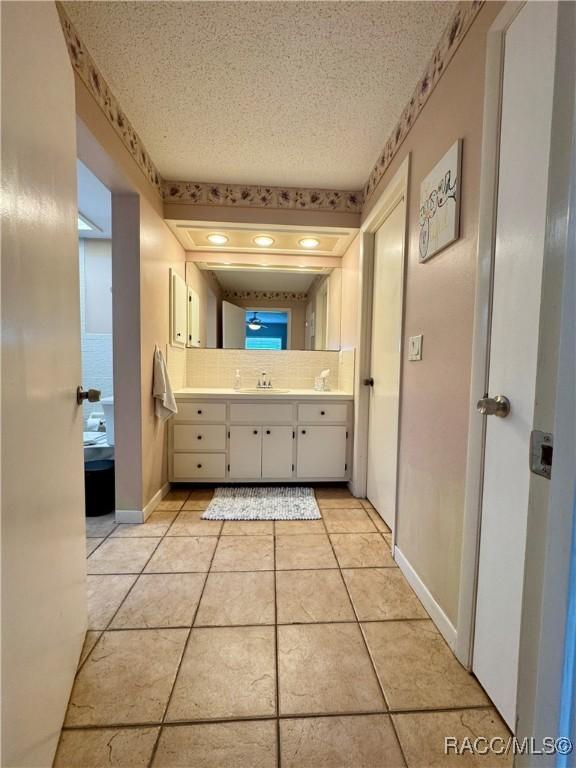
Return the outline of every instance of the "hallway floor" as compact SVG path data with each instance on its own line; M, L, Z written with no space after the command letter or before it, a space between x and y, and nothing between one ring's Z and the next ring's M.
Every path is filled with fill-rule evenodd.
M437 766L508 766L513 762L507 757L444 754L444 738L508 737L508 732L478 683L457 662L391 558L389 530L367 502L354 499L344 488L319 488L316 492L323 520L303 522L213 522L199 519L213 492L199 489L172 491L143 526L116 526L109 517L87 519L89 628L55 764L59 768L129 767L181 768L430 768Z

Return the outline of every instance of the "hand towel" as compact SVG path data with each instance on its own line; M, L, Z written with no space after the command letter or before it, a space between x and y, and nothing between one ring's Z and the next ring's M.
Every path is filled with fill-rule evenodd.
M153 395L155 399L155 415L163 422L178 411L175 399L170 382L164 358L162 353L156 345L154 354L153 391Z

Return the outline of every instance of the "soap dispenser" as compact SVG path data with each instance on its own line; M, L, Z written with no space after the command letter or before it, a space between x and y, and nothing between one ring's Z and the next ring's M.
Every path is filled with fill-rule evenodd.
M238 392L241 388L241 378L240 369L236 369L235 376L234 385L234 389Z

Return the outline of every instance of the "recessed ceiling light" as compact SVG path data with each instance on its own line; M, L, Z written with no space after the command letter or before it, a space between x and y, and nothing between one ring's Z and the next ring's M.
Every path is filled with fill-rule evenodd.
M225 235L219 234L214 233L207 236L207 238L212 244L219 245L223 245L227 243L229 238Z
M299 240L300 245L305 248L315 248L321 243L316 238L310 237Z
M264 235L260 235L253 238L253 242L257 245L261 247L269 247L275 242L273 238L269 236Z

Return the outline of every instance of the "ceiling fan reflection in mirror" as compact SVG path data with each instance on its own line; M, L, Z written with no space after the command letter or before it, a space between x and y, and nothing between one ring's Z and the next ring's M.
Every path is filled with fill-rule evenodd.
M254 312L253 316L248 319L247 322L248 328L253 331L257 331L263 328L267 328L257 316L256 312Z

